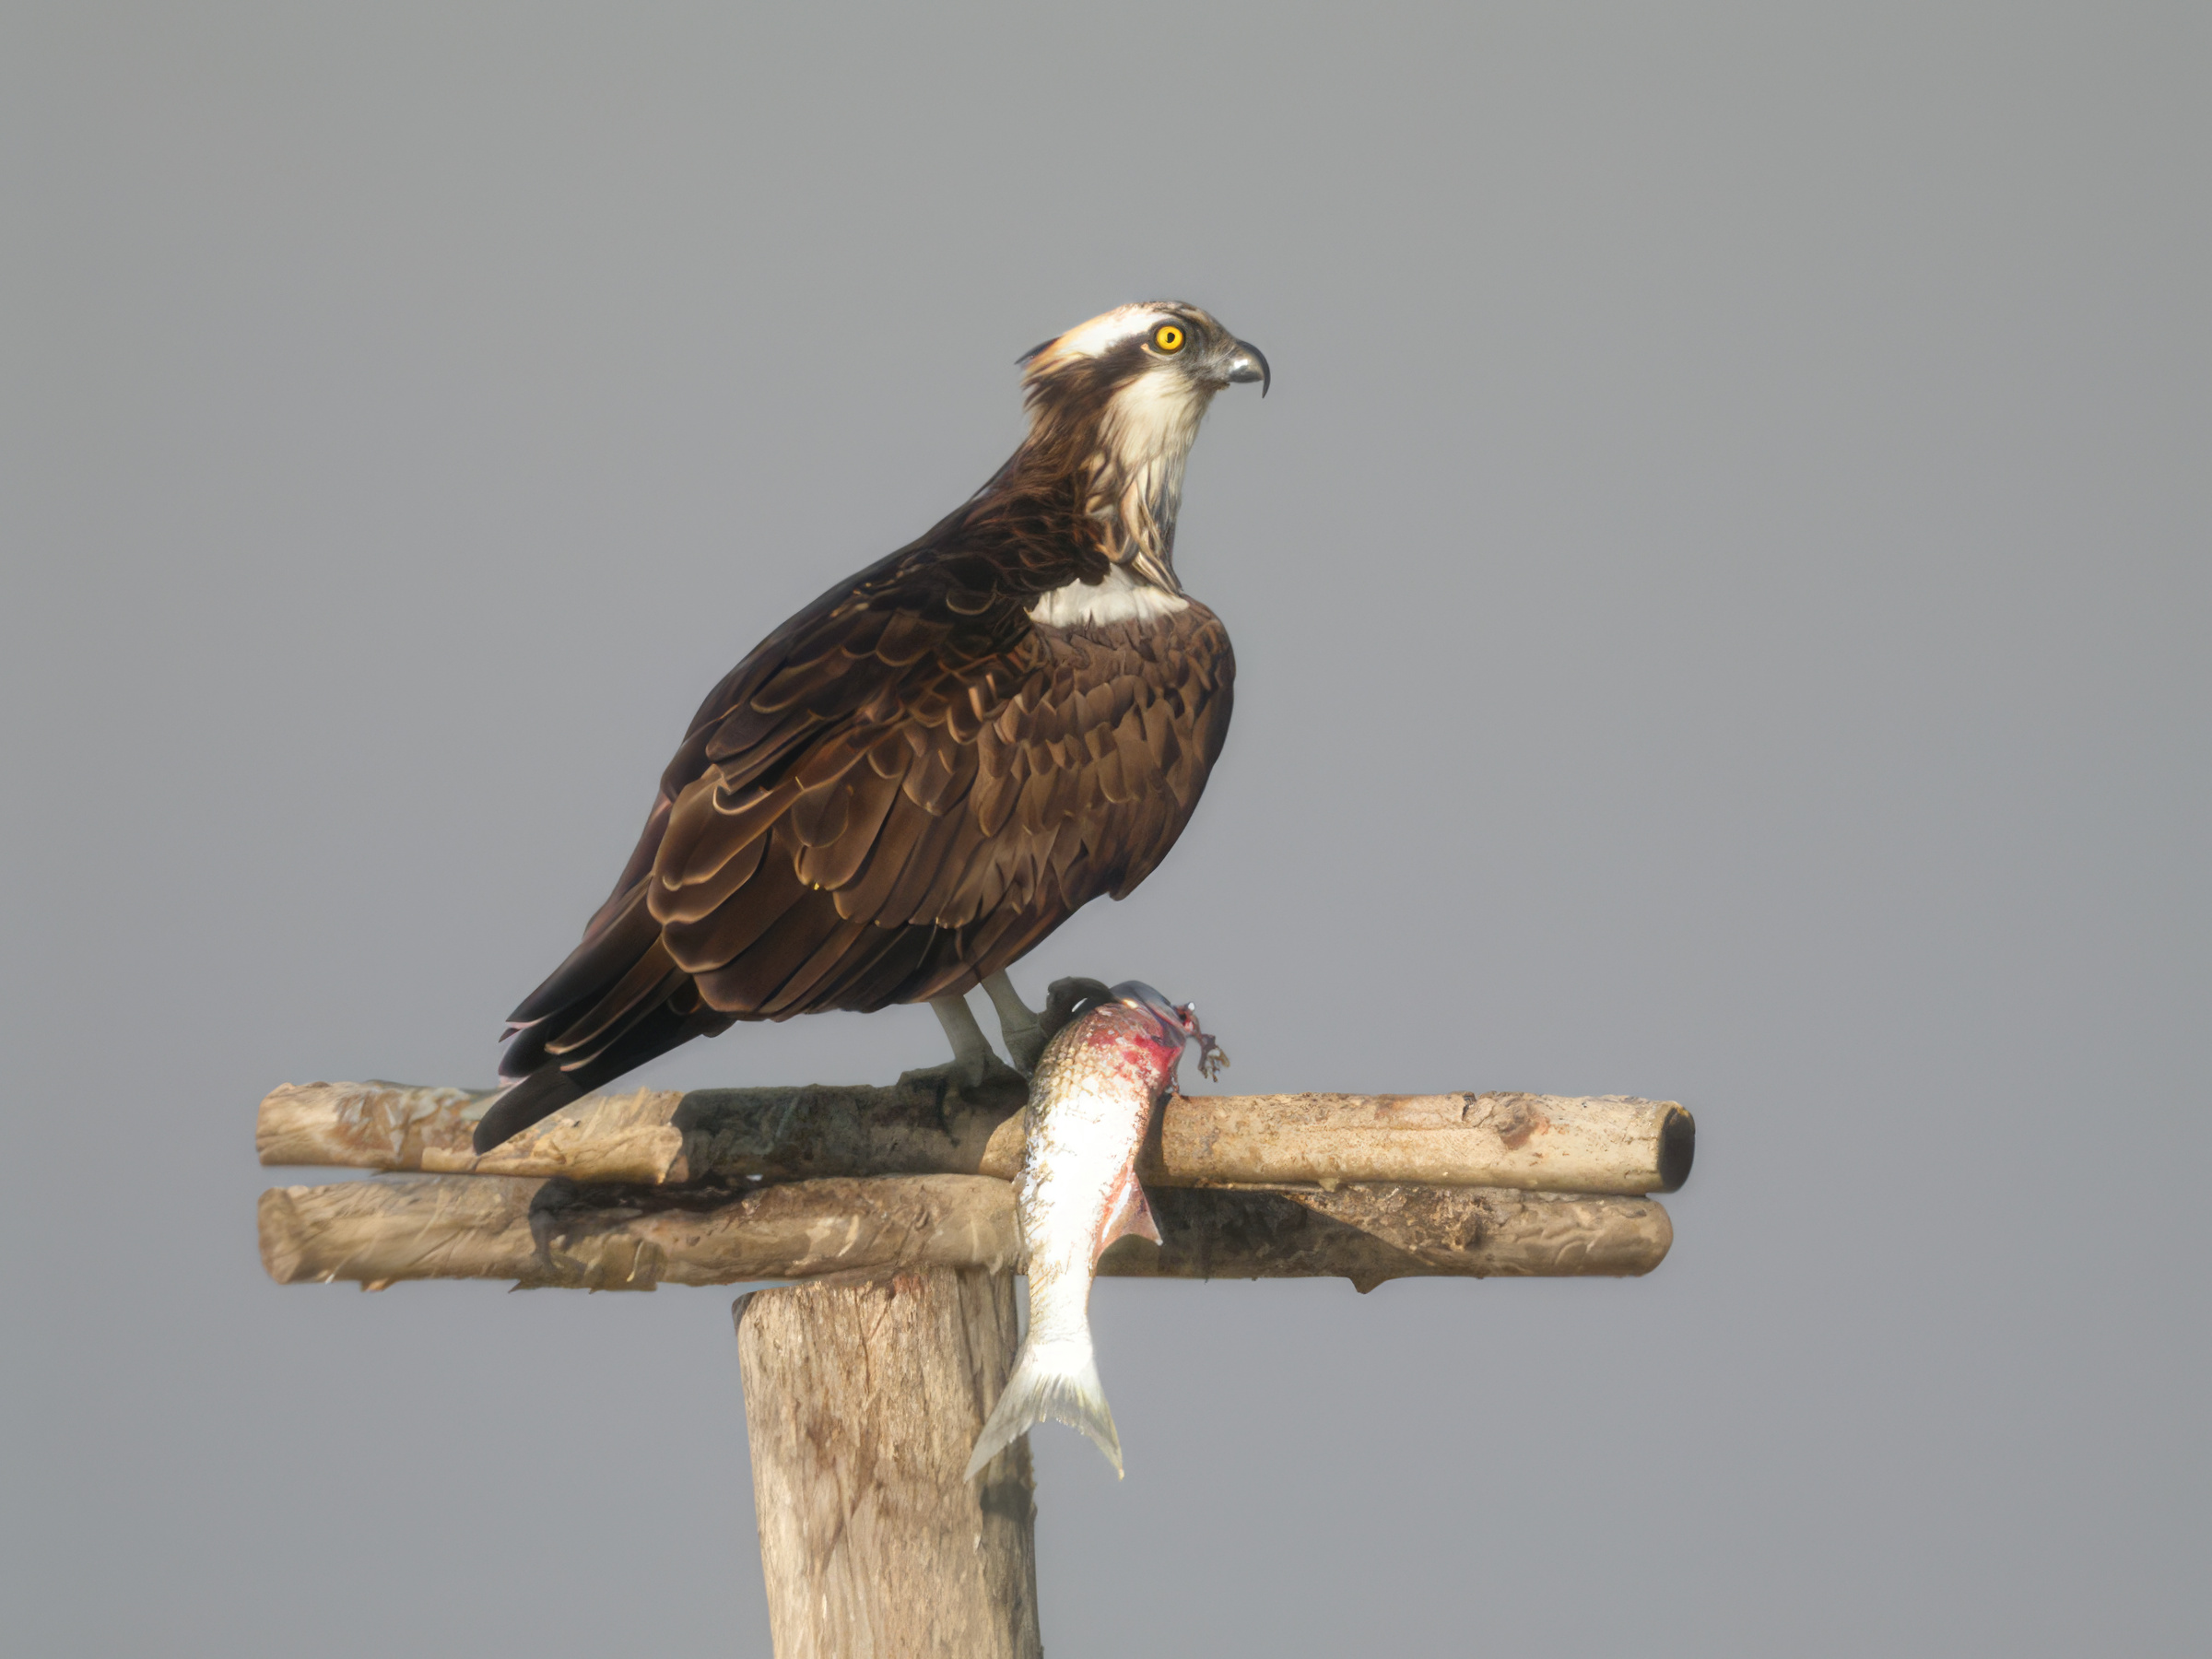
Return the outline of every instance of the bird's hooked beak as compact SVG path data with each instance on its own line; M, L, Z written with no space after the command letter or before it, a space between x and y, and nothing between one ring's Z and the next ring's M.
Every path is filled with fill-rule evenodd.
M1271 383L1271 371L1266 359L1260 349L1247 342L1238 340L1223 366L1226 378L1230 383L1248 383L1257 380L1262 385L1262 397L1265 396Z

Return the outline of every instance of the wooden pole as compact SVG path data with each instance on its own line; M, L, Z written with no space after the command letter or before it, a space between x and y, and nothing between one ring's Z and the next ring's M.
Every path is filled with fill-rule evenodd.
M941 1074L924 1074L889 1088L844 1086L627 1093L586 1098L479 1159L469 1139L485 1094L388 1084L318 1084L277 1088L262 1102L256 1140L264 1165L359 1167L382 1171L567 1177L571 1180L677 1185L713 1179L796 1179L927 1173L1012 1176L1020 1163L1022 1082L1003 1071L972 1094L950 1093ZM1494 1092L1423 1095L1173 1096L1163 1107L1137 1170L1148 1188L1253 1184L1396 1182L1622 1194L1677 1191L1688 1176L1694 1153L1694 1120L1678 1103L1618 1097L1582 1098Z
M735 1304L763 1567L777 1659L1041 1659L1035 1579L1033 1478L1026 1439L1018 1441L969 1483L961 1470L1011 1366L1018 1334L1011 1275L973 1269L916 1268L882 1280L797 1286L754 1292Z

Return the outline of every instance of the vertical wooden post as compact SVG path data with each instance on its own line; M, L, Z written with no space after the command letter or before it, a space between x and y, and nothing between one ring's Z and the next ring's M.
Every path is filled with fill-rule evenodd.
M960 1477L974 1441L1010 1370L1018 1335L1011 1274L926 1267L873 1282L794 1285L740 1297L735 1310L771 1624L777 1659L1041 1659L1035 1583L1031 1465L1026 1440L1017 1441L971 1484Z

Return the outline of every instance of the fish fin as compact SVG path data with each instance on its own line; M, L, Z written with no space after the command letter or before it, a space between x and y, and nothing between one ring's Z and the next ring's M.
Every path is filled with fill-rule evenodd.
M1162 1240L1144 1191L1132 1171L1124 1173L1121 1189L1101 1233L1098 1248L1099 1254L1122 1236L1133 1234L1160 1244Z
M1061 1341L1039 1346L1025 1339L1007 1382L982 1429L963 1478L972 1481L991 1460L1035 1425L1049 1418L1077 1429L1096 1444L1121 1477L1123 1467L1118 1438L1088 1341Z

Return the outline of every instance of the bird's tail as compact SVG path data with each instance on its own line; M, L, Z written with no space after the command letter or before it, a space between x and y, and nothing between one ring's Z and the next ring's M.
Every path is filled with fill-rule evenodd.
M714 1034L731 1024L732 1017L705 1006L692 979L671 957L647 903L647 885L641 881L609 900L570 958L515 1010L509 1022L509 1046L500 1066L506 1089L490 1102L474 1130L474 1148L479 1156L586 1094L695 1036Z
M972 1480L989 1461L1033 1426L1049 1418L1077 1429L1095 1443L1121 1477L1124 1467L1118 1438L1096 1365L1092 1345L1087 1333L1041 1343L1025 1338L1006 1384L981 1432L964 1477Z

